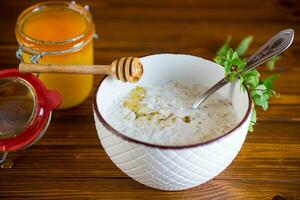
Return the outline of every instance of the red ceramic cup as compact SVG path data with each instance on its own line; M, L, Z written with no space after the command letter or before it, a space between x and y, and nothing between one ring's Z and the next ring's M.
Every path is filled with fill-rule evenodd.
M5 153L0 163L5 161L8 152L24 149L35 143L42 137L49 125L52 111L60 105L61 101L61 96L55 91L48 90L42 82L33 74L22 74L16 69L7 69L0 71L0 152ZM27 107L28 98L30 102ZM18 92L18 94L14 93Z

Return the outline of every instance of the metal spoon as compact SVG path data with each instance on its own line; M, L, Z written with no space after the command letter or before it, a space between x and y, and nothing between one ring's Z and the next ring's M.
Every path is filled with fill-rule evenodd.
M246 64L245 71L248 71L253 69L259 65L260 65L268 60L272 57L278 55L287 49L291 44L293 40L294 36L294 30L292 29L287 29L278 33L274 36L260 48L251 56L246 60ZM224 78L218 82L209 89L196 100L192 107L192 109L197 109L201 103L203 103L205 100L219 89L229 83L229 75ZM238 71L237 73L237 77L241 75L242 71Z

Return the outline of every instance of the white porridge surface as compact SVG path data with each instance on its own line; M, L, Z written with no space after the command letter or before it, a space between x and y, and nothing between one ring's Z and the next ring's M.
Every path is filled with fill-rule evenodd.
M192 110L191 106L198 95L204 92L208 88L195 84L189 84L175 81L171 81L162 85L153 85L150 87L136 87L127 94L116 99L112 103L107 114L107 120L111 126L123 134L134 139L153 144L168 145L187 145L205 142L220 136L229 131L237 124L237 118L233 106L227 99L216 93L209 98L196 110Z

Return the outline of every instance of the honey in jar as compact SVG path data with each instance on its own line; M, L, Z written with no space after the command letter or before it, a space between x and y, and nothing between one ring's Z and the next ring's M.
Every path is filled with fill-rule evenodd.
M46 2L34 5L23 11L18 18L15 31L17 40L20 46L17 55L23 62L28 63L53 64L92 65L94 60L93 53L93 39L95 32L95 27L90 12L83 7L73 2ZM42 80L48 89L58 91L62 96L62 102L60 109L70 108L80 104L89 96L93 86L93 75L53 74L39 74L39 79Z

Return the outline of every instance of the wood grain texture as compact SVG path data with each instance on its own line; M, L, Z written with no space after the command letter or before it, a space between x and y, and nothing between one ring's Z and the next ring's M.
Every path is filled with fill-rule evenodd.
M237 157L227 169L214 179L190 190L178 192L164 192L148 188L132 180L115 167L106 155L97 138L92 112L92 93L88 100L76 108L55 112L48 130L44 137L31 148L9 155L15 162L15 167L11 169L0 169L0 199L137 199L300 199L300 86L299 82L300 72L300 36L300 0L257 0L247 1L229 0L225 2L220 0L201 1L197 0L147 0L135 1L115 0L83 1L78 3L91 5L99 39L95 41L95 64L106 64L120 57L145 55L162 52L173 52L197 55L211 60L229 33L233 36L233 46L236 46L239 40L251 33L254 37L254 42L248 54L252 53L270 37L284 28L294 28L296 35L293 45L286 51L273 72L269 72L264 66L259 68L263 77L276 73L280 74L280 80L276 82L277 91L281 94L280 98L272 99L269 112L258 111L259 120L254 132L248 134L245 144ZM31 0L0 1L0 69L18 67L18 60L14 57L17 44L14 34L14 27L18 13L37 1ZM95 84L102 76L97 76Z

